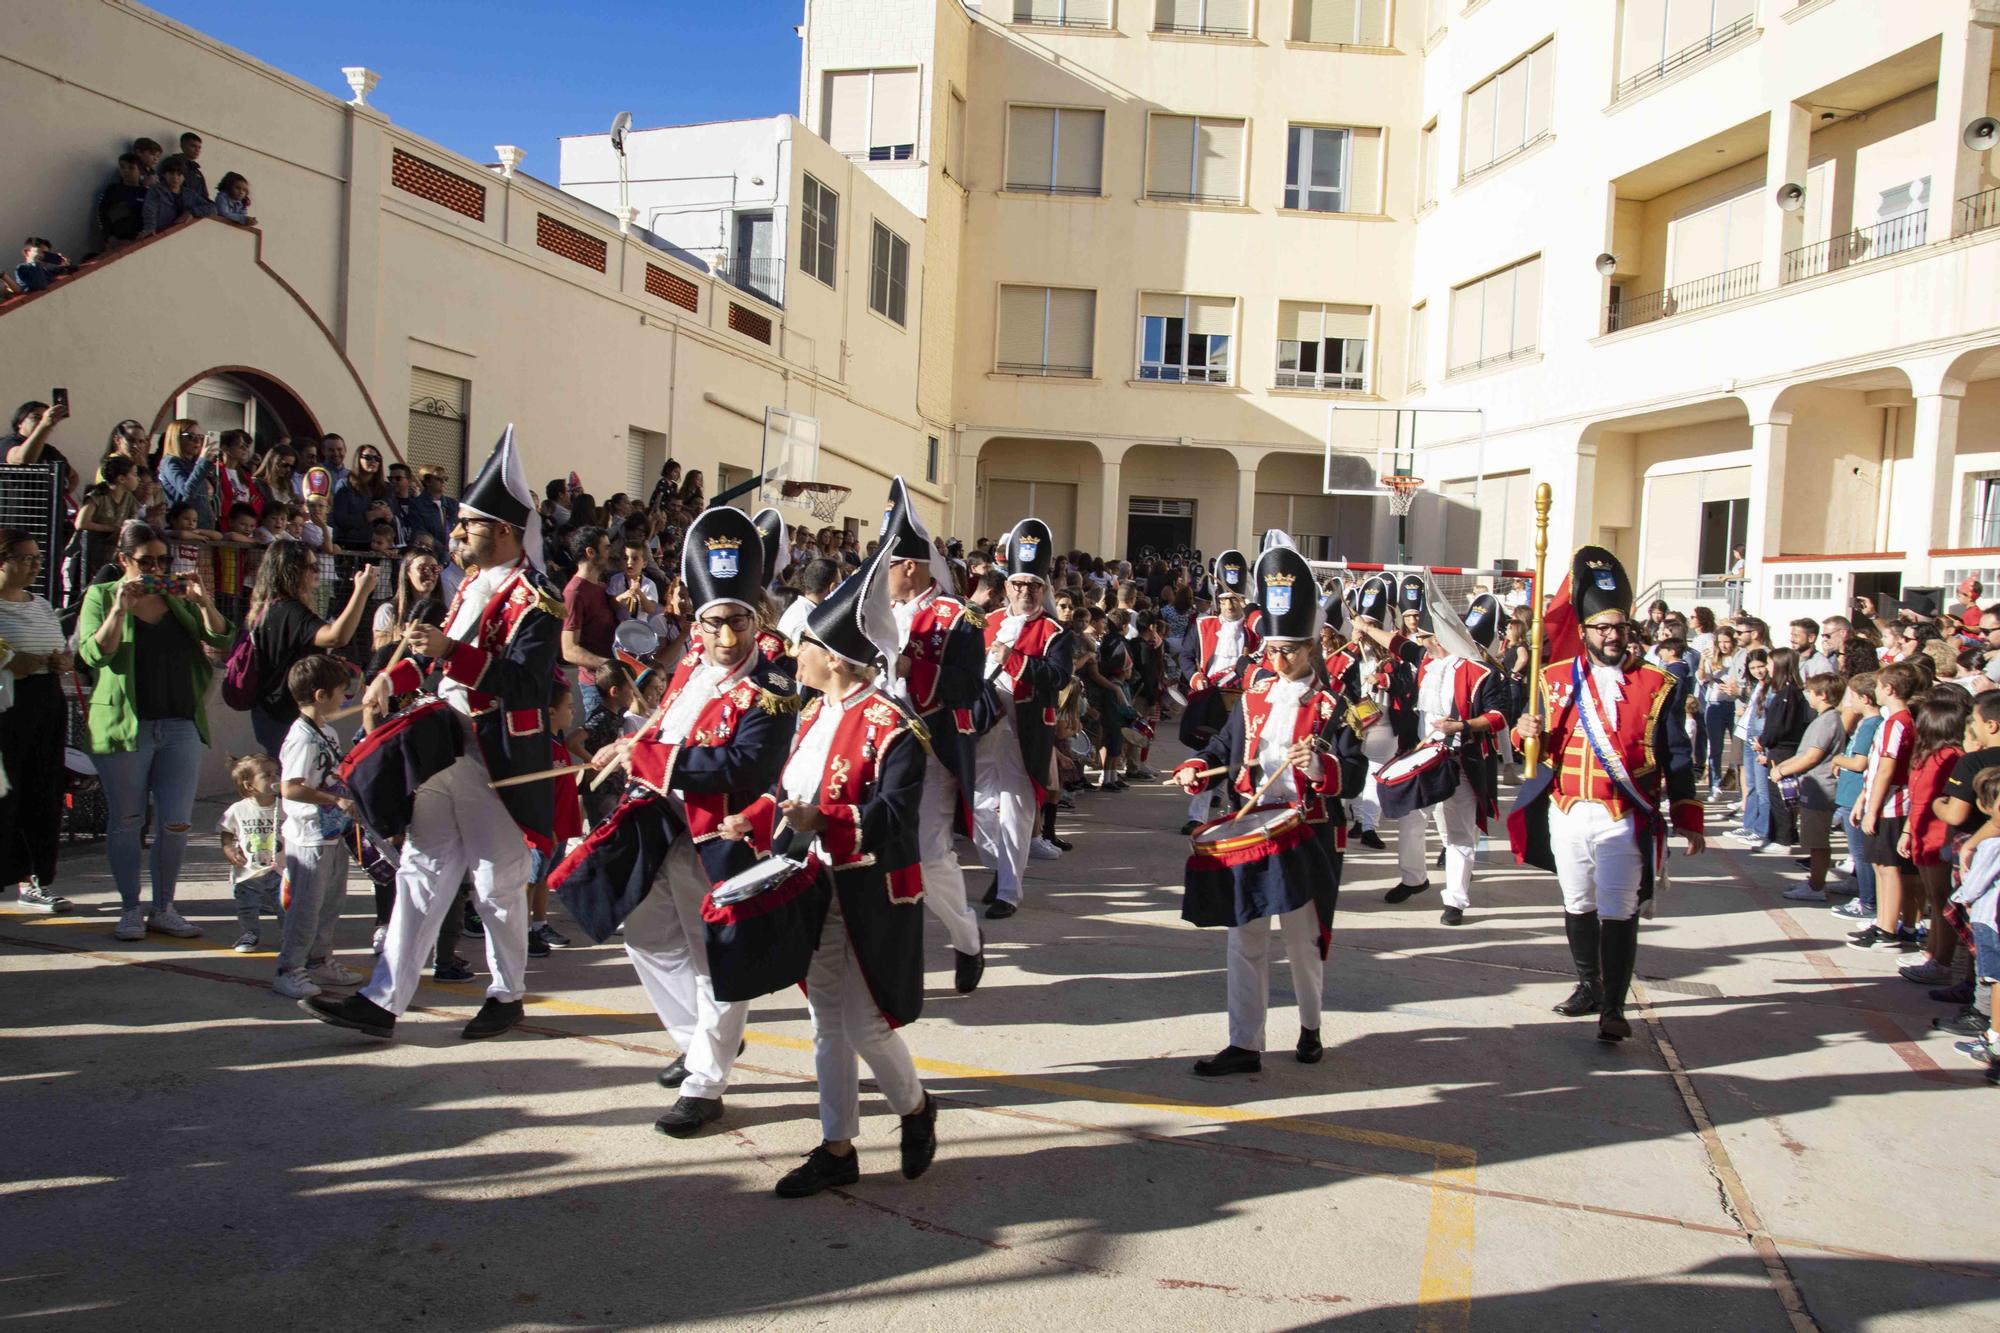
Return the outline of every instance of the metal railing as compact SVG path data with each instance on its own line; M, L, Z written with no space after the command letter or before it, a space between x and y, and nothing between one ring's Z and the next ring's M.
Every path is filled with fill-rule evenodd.
M1963 236L2000 225L2000 186L1958 200L1956 205L1953 236Z
M1617 87L1615 100L1665 78L1672 73L1745 34L1755 26L1754 15L1746 15L1734 22L1675 52L1666 55L1661 61L1621 81Z
M1088 365L1070 365L1035 363L1025 363L1002 361L997 364L1000 373L1028 376L1047 377L1088 378L1094 369Z
M1532 358L1539 354L1539 346L1532 344L1461 364L1449 366L1447 370L1447 379L1492 367Z
M1240 205L1243 201L1242 195L1215 195L1196 193L1170 191L1148 188L1146 198L1157 201L1196 204L1231 205Z
M1611 303L1607 306L1604 330L1607 334L1669 318L1675 315L1716 305L1754 293L1758 288L1761 263L1752 263L1648 294Z
M1720 573L1688 579L1657 579L1634 599L1633 605L1642 608L1649 606L1654 600L1664 600L1673 608L1685 610L1698 603L1724 602L1728 600L1731 588L1741 586L1741 581L1731 585Z
M1004 187L1008 191L1013 192L1099 198L1102 194L1101 185L1065 185L1052 182L1037 182L1025 183L1008 180Z
M1526 139L1519 145L1509 149L1486 162L1463 169L1460 181L1469 181L1501 166L1517 157L1551 137L1552 131L1544 130Z
M898 161L908 161L914 158L914 144L898 144L896 145L880 145L862 149L843 150L843 156L857 163Z
M1167 21L1156 21L1153 32L1186 35L1236 37L1250 37L1250 30L1246 27L1237 27L1212 23L1180 24Z
M1824 241L1788 252L1782 257L1781 282L1790 283L1818 276L1923 246L1926 242L1928 209L1914 212L1831 237Z
M782 287L785 262L782 258L741 256L729 257L719 268L718 273L735 288L760 296L774 304L781 304Z
M1066 13L1051 15L1035 15L1032 6L1026 3L1015 3L1012 22L1017 26L1021 26L1107 30L1111 26L1108 16L1100 18L1077 17Z
M1348 391L1360 392L1366 389L1366 376L1357 374L1281 369L1276 372L1275 387L1317 390Z

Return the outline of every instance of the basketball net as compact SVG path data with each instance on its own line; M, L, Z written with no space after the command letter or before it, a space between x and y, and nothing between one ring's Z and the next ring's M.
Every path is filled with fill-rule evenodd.
M809 510L822 525L831 524L838 515L840 509L851 492L851 488L828 483L796 481L786 481L781 484L781 497L786 503Z
M1389 502L1391 515L1399 517L1406 516L1411 512L1416 496L1423 489L1423 478L1403 475L1388 475L1381 478L1382 483L1390 490Z

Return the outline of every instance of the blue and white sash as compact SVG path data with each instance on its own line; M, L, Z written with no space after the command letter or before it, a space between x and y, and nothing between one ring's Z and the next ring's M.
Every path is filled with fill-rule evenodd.
M1666 848L1661 814L1657 805L1639 793L1624 763L1611 742L1609 729L1590 674L1585 668L1583 659L1580 655L1572 664L1572 684L1577 703L1577 714L1587 740L1597 760L1622 795L1648 822L1650 827L1639 832L1650 847L1656 876L1664 872Z

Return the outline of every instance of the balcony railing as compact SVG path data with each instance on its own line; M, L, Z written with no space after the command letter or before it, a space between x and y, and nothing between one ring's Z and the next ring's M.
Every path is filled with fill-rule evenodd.
M1314 390L1363 392L1367 388L1365 375L1283 369L1275 371L1275 387Z
M1667 55L1660 61L1622 80L1616 89L1616 98L1623 98L1638 90L1663 79L1677 70L1728 44L1754 27L1754 15L1746 15L1734 22L1712 32L1698 41Z
M736 288L759 296L775 304L781 304L784 262L782 258L739 256L727 258L718 269L719 276Z
M1607 307L1604 332L1612 333L1736 299L1754 293L1758 287L1761 263L1754 263L1676 285L1664 290L1612 303Z
M1919 210L1905 215L1831 237L1827 240L1786 253L1783 257L1781 282L1790 283L1818 276L1923 246L1926 242L1928 210Z
M1069 13L1067 6L1060 6L1052 13L1028 0L1016 0L1013 10L1013 21L1016 25L1025 26L1105 30L1109 28L1108 3L1104 14L1080 15Z
M1102 197L1101 185L1065 185L1046 181L1020 182L1008 180L1004 188L1010 192L1044 194L1075 197Z
M1153 188L1149 188L1145 197L1151 200L1176 203L1216 205L1242 205L1243 199L1241 194L1229 195L1170 191Z
M1089 378L1093 369L1090 365L1070 365L1035 363L1024 363L1000 361L997 368L1000 373L1026 376L1072 378Z
M1157 21L1153 27L1153 32L1183 35L1233 37L1250 37L1250 30L1246 27L1237 27L1213 23L1180 24L1167 21Z
M860 149L842 150L845 157L852 161L860 163L898 161L908 161L914 158L914 144L897 144L895 145L881 145Z
M1955 237L1970 234L2000 225L2000 188L1994 188L1958 200L1953 233Z

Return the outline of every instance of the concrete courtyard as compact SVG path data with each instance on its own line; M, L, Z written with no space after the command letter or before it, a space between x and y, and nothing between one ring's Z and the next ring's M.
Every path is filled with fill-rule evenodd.
M1780 900L1791 860L1729 851L1685 862L1643 939L1635 1040L1613 1049L1549 1010L1569 984L1554 884L1488 846L1466 926L1441 927L1435 892L1391 907L1392 854L1351 855L1329 970L1324 1063L1297 1065L1287 969L1278 966L1264 1073L1215 1083L1191 1077L1190 1061L1223 1045L1223 936L1178 922L1181 798L1138 786L1122 796L1085 796L1065 827L1077 851L1032 870L1029 908L989 930L991 966L977 995L957 998L935 921L931 1002L908 1038L942 1110L937 1164L915 1184L895 1172L895 1119L866 1093L861 1184L807 1201L776 1200L772 1183L817 1141L808 1021L796 992L759 1001L722 1124L698 1140L668 1141L650 1127L671 1096L652 1081L672 1054L616 944L537 960L527 1027L490 1044L457 1040L484 984L427 985L390 1046L322 1027L268 991L271 954L237 956L223 861L206 834L192 851L180 903L208 937L119 944L101 844L69 849L61 887L92 914L54 919L0 907L0 1075L11 1131L0 1183L0 1317L38 1328L932 1328L1976 1330L2000 1325L1993 1129L2000 1096L1928 1021L1943 1009L1894 974L1899 958L1841 948L1845 922ZM366 964L370 896L356 875L341 940L349 964Z

